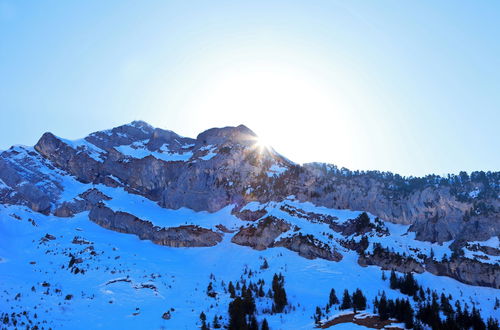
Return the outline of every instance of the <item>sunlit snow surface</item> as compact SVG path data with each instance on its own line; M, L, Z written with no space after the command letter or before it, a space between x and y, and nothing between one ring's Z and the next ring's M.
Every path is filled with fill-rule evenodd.
M496 264L500 264L500 255L495 256L486 254L482 251L472 251L472 247L476 246L477 247L489 247L497 249L500 249L500 241L498 236L494 236L489 239L485 241L474 241L468 242L466 247L463 248L464 256L471 259L478 259L484 263Z
M277 164L272 164L267 173L267 176L270 177L275 177L279 176L287 171L288 169L287 167L281 166Z
M193 156L192 152L188 151L181 153L176 153L169 150L167 145L163 145L158 151L151 151L146 148L147 139L146 141L135 142L129 145L122 145L114 148L118 151L124 155L134 158L140 159L144 158L148 156L152 156L158 159L166 162L181 161L187 161Z
M329 290L333 287L339 296L346 287L351 291L360 287L368 298L370 312L372 298L381 290L385 290L390 299L400 296L399 292L389 289L389 282L381 280L381 270L377 267L359 267L356 253L342 251L344 258L339 263L320 259L308 260L285 248L276 248L260 251L230 243L232 234L226 234L222 243L210 248L171 248L140 240L134 235L123 234L104 229L88 220L88 212L79 214L73 218L60 218L38 214L19 206L0 206L0 298L2 310L20 312L27 310L38 315L38 320L48 320L48 327L73 329L104 328L138 329L143 328L192 329L199 327L199 313L204 310L208 320L212 320L214 314L223 315L225 323L230 299L221 286L221 282L237 281L246 267L255 273L251 279L254 283L261 278L266 280L266 292L274 273L280 272L285 275L288 298L295 309L284 315L262 314L263 309L271 307L267 298L257 300L259 321L266 317L272 329L310 329L314 327L312 317L316 306L324 306L328 299ZM228 207L215 213L197 212L188 209L174 210L161 209L152 202L116 189L98 187L114 199L107 202L111 208L124 210L154 221L156 225L173 226L193 222L211 228L218 222L235 227L243 225L242 221L232 216ZM467 302L476 301L484 316L494 315L493 304L500 291L490 288L468 286L447 277L439 277L426 273L415 276L420 283ZM289 200L289 204L300 205L303 209L329 212L343 221L360 212L331 210ZM87 270L85 274L72 274L67 268L70 253L83 257L83 262L78 266ZM71 244L75 235L93 243L97 256L91 257L88 252L80 253L88 245ZM206 290L211 272L215 275L214 288L219 294L217 298L207 297ZM315 229L313 224L300 223L305 231L318 233L327 228ZM161 315L172 307L171 320L162 320ZM48 233L57 238L40 244L40 239ZM260 270L263 258L267 258L270 269ZM48 296L43 293L48 289L40 285L45 281L50 283ZM158 289L139 288L141 284L152 284ZM124 278L130 281L105 284L110 281ZM353 324L337 326L340 329L353 329ZM67 294L74 295L70 301L64 299ZM22 294L18 300L13 300L17 293ZM299 221L289 216L288 221ZM35 227L28 219L35 220ZM282 215L270 209L277 216ZM331 315L339 312L333 309Z
M95 160L99 162L103 162L103 159L101 159L101 155L105 154L105 151L101 149L93 144L89 142L84 139L74 140L69 140L61 138L58 138L65 143L73 149L78 151L80 152L84 152L88 155Z

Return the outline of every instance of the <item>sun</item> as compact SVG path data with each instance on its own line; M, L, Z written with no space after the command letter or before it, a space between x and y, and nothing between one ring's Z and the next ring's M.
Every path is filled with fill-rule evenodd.
M256 143L257 147L262 148L268 149L271 146L262 138L258 137L256 140Z
M264 139L259 137L255 137L253 147L261 154L267 153L271 151L272 149L270 145Z

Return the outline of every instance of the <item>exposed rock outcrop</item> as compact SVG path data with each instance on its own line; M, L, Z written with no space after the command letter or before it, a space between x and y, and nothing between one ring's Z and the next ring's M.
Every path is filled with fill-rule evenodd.
M79 195L79 196L71 201L64 203L54 210L54 215L61 217L71 217L78 213L90 210L101 201L110 200L110 197L104 194L100 191L94 188L92 188Z
M283 238L274 244L274 246L280 246L296 252L301 256L309 259L313 259L320 258L332 261L339 261L342 259L342 255L338 252L331 249L331 247L309 235L303 235L299 233L299 234L289 237Z
M51 201L50 196L39 188L34 182L30 182L29 178L25 178L11 163L2 157L0 157L0 184L0 202L7 204L20 204L25 205L37 212L48 214L51 208Z
M391 173L369 172L352 172L345 169L340 170L331 165L314 163L305 165L298 180L305 183L306 189L296 189L288 184L286 194L295 194L301 201L312 201L316 204L334 208L361 210L367 211L387 221L403 224L412 224L411 231L416 232L417 239L434 242L443 242L455 239L482 240L500 233L500 173L475 172L470 177L466 174L449 178L430 176L423 178L403 178Z
M102 163L89 155L88 149L83 146L74 148L51 133L44 133L34 148L44 157L50 161L59 168L76 176L80 181L87 183L94 182L102 173Z
M101 226L115 231L137 235L141 239L145 239L150 240L156 244L174 247L204 247L213 246L219 243L222 239L222 234L212 231L212 230L192 225L167 228L162 228L155 226L149 221L142 220L128 213L122 212L115 212L102 204L98 204L89 212L89 219Z
M266 215L267 211L264 209L258 210L252 211L254 210L239 210L236 208L232 210L231 214L232 214L236 216L240 219L246 221L255 221Z
M500 265L496 264L489 264L483 263L467 258L455 258L455 259L443 262L439 262L432 260L428 260L425 265L425 269L431 273L441 276L446 276L454 278L461 282L472 285L492 287L499 289L500 287Z
M455 257L449 260L437 261L426 256L424 260L419 261L411 257L405 256L383 249L376 248L373 253L359 255L358 263L363 266L371 265L375 265L387 270L395 270L404 273L413 272L420 273L427 271L435 275L451 277L461 282L472 285L500 288L500 265L496 264L481 263L481 262L463 257Z
M363 254L359 256L358 263L362 266L375 265L380 267L385 270L393 270L404 273L413 272L419 273L423 273L425 269L418 261L412 258L406 257L400 257L402 256L394 253L388 252L383 254Z
M251 226L243 228L237 233L233 237L231 241L236 244L248 246L258 250L263 250L272 246L278 236L287 231L290 230L290 225L281 219L276 218L272 216L268 216L258 222L257 226Z

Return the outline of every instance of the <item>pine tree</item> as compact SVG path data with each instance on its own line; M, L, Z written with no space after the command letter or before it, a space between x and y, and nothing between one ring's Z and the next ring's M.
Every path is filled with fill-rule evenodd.
M398 278L397 277L394 270L391 271L390 280L390 288L395 290L399 288Z
M332 306L339 303L339 301L336 295L334 288L332 288L329 295L329 305Z
M250 320L248 330L259 330L258 327L259 329L258 325L255 315L252 314L250 318Z
M258 296L260 297L264 297L265 295L263 288L263 286L261 283L258 290Z
M247 329L247 324L244 306L243 305L243 301L240 297L236 297L229 305L229 329L234 330Z
M212 282L208 282L210 283L208 284L206 292L208 296L214 298L216 296L216 292L213 290L213 286Z
M423 288L420 287L419 290L419 297L420 301L425 301L425 293L423 289Z
M440 307L443 312L446 316L452 316L453 312L453 309L448 299L445 295L444 293L441 294L440 303Z
M406 328L409 329L413 328L414 324L414 311L408 299L407 298L404 302L403 306L402 318L403 319L399 320L404 322Z
M353 293L352 298L352 305L355 310L365 310L366 308L366 298L363 294L361 290L359 288Z
M269 330L269 326L267 320L268 319L264 319L261 326L261 330Z
M500 328L499 323L500 322L492 317L489 317L487 321L487 329L490 330L499 330Z
M284 309L288 302L287 303L287 298L286 293L284 287L284 278L282 274L274 274L273 279L272 286L274 303L273 306L273 311L277 313L281 313Z
M387 320L389 317L387 300L386 297L385 292L383 292L381 297L378 303L378 312L379 316L382 321Z
M253 297L252 292L249 288L248 290L242 291L243 297L243 304L244 310L246 314L250 315L254 313L256 309L255 301Z
M206 320L206 316L204 312L201 312L200 315L200 320L202 324L201 329L202 330L208 330L209 328L207 327Z
M235 297L235 289L233 284L230 280L228 287L228 290L230 294L230 296L233 300Z
M352 306L351 296L350 296L348 291L346 288L344 291L342 303L340 307L340 309L344 310L347 309L351 308Z
M214 315L213 322L212 320L212 325L214 329L218 329L222 327L221 326L219 322L219 320L217 316L218 315Z
M321 310L319 306L317 306L316 309L314 317L315 323L315 324L319 325L321 320L322 314Z
M479 311L474 306L472 311L472 315L471 317L472 321L472 325L474 329L486 329L486 326L480 315Z
M417 292L419 288L419 287L413 276L414 275L410 272L405 274L403 279L400 284L400 289L401 293L411 296L414 296Z

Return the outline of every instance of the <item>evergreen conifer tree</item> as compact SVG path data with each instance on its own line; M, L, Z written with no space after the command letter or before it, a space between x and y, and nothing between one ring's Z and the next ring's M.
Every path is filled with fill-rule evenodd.
M398 289L399 287L398 279L396 275L394 270L391 271L390 280L390 288L393 289Z
M352 308L352 304L351 297L347 289L345 289L343 294L343 298L342 303L340 307L340 309L344 310L347 309Z
M267 319L265 319L262 321L261 330L269 330L269 327Z
M217 315L214 315L213 322L212 320L212 325L214 329L218 329L222 327L221 326L218 318Z
M273 306L273 311L277 313L281 313L284 309L284 307L288 304L287 299L286 293L284 287L284 278L282 274L274 274L273 279L272 286L274 303Z
M329 305L331 306L339 303L339 301L337 297L334 289L332 288L329 295Z
M230 294L230 297L234 299L235 297L235 289L233 284L230 280L228 287L228 290Z

